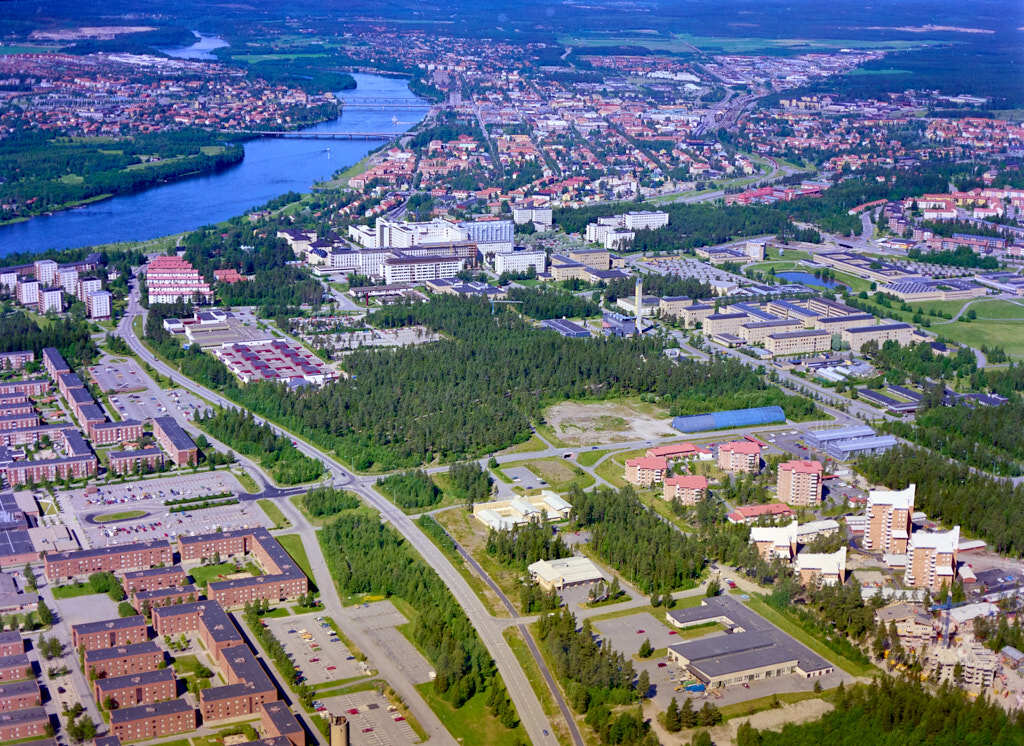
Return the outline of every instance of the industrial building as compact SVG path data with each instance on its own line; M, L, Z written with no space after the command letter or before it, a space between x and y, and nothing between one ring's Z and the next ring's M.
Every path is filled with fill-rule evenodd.
M710 688L718 688L791 674L807 678L815 678L830 674L835 670L832 664L777 628L729 595L704 599L699 607L670 611L665 615L669 624L680 629L715 621L729 628L732 633L669 646L667 657Z
M567 558L554 560L543 560L532 563L527 568L531 576L544 591L556 590L606 580L605 574L588 558L580 556Z
M550 490L545 490L535 495L524 495L508 500L499 500L473 504L473 516L493 530L504 530L533 521L547 520L558 521L567 519L572 509L572 505Z

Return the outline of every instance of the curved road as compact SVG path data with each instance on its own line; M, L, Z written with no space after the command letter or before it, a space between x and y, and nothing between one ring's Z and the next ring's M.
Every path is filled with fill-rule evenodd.
M493 658L532 743L558 745L539 700L502 633L501 624L490 615L474 591L446 557L409 517L372 488L375 477L360 479L337 461L309 443L269 422L267 423L276 433L294 440L298 449L306 455L319 460L326 466L337 485L355 492L369 504L380 512L440 576L465 612ZM236 409L240 408L228 399L198 384L156 358L135 334L132 324L135 317L146 315L139 303L137 283L133 288L125 315L118 324L117 332L135 353L163 375L221 407ZM304 541L317 547L316 534L304 535Z

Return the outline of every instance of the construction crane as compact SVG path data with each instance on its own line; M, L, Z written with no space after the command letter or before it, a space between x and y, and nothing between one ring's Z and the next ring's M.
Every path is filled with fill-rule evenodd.
M496 311L495 306L497 304L519 304L523 302L519 301L503 299L497 299L491 298L490 301L492 315L495 315Z

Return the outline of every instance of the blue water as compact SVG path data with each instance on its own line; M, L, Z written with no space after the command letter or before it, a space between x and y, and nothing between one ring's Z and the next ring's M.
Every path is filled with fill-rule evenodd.
M140 241L189 230L231 218L289 191L307 192L314 183L330 178L335 172L359 161L371 150L381 145L380 141L313 140L265 138L246 143L244 161L218 173L186 179L78 208L0 227L0 256L17 252L89 246L118 241ZM422 119L429 106L410 92L406 80L354 73L357 89L341 92L348 101L367 97L408 98L410 109L351 109L335 120L310 127L303 131L403 132Z
M815 276L811 273L799 271L784 271L775 273L775 277L783 279L789 282L824 288L834 288L841 287L842 283L829 280L824 280Z
M197 37L197 41L190 46L169 48L160 50L169 56L181 59L202 60L209 61L219 59L211 53L213 50L229 46L228 42L215 35L207 35L193 30L193 34Z

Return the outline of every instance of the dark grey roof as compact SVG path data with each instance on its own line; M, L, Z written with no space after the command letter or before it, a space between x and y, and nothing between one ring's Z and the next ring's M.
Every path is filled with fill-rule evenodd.
M85 658L86 663L102 661L153 653L163 653L152 640L144 642L107 648L85 651Z
M781 332L769 335L770 338L777 339L797 338L806 337L818 337L832 334L826 330L796 330L798 331L785 332Z
M95 401L89 391L83 388L72 388L67 393L67 398L69 399L69 403L73 402L84 405Z
M302 730L302 726L287 705L283 701L278 700L262 704L263 711L275 726L279 732L286 733L298 731Z
M108 454L108 460L112 459L133 458L142 458L155 455L158 455L162 453L159 448L153 447L148 447L143 449L120 451L110 451Z
M130 420L123 420L119 422L106 422L95 425L95 429L110 429L127 426L142 425L141 421L128 419Z
M104 547L98 547L89 549L70 551L49 553L46 558L51 561L114 555L126 552L142 551L160 547L170 548L169 543L165 540L154 539L152 540L116 546Z
M199 613L214 642L224 642L237 641L240 645L243 639L230 617L217 601L208 600L191 603L177 604L158 608L155 612L162 616L174 616L182 614L188 614Z
M97 737L94 741L94 746L121 746L121 742L118 736L104 736L102 737ZM30 744L26 744L23 746L33 746Z
M141 602L147 600L161 599L170 596L175 596L181 594L193 594L197 598L200 596L199 592L193 584L188 584L181 587L175 587L149 590L147 591L137 591L135 594L136 601Z
M42 706L37 706L20 710L0 713L0 726L7 726L19 723L25 723L34 722L42 720L48 721L48 715Z
M9 656L0 657L0 669L7 669L20 666L27 667L31 664L28 657L24 652Z
M21 642L22 638L19 632L14 630L0 632L0 644L7 644L15 642Z
M80 388L84 388L84 384L78 375L72 372L57 374L57 380L66 388L70 390Z
M70 367L59 351L53 347L42 348L42 357L59 373L62 371L70 371Z
M865 313L861 314L853 314L842 316L827 317L819 318L816 323L824 325L843 323L848 323L852 320L863 321L868 321L874 318L872 314Z
M109 691L131 686L139 686L174 680L174 672L170 667L146 672L113 677L96 679L95 683L101 691Z
M0 529L0 556L14 556L32 553L35 551L29 534L27 529L23 528L12 528L10 529Z
M154 426L160 429L175 447L183 450L187 450L196 448L195 444L191 438L181 427L173 417L167 416L153 418Z
M38 682L34 679L30 679L22 681L6 682L0 683L0 701L8 697L20 695L28 693L39 693L39 687Z
M111 725L162 716L170 714L186 712L195 709L181 698L163 702L124 708L119 708L111 711Z
M874 332L898 329L912 328L910 324L904 323L892 323L880 325L859 327L853 328L847 330L853 333Z
M71 629L79 634L87 634L97 632L136 628L140 626L146 626L146 621L144 617L140 615L131 616L74 625Z
M149 577L154 577L164 575L173 575L184 576L184 570L178 565L170 565L166 566L128 572L124 573L125 580Z
M240 746L292 746L290 739L285 736L274 736L247 742L237 745ZM31 746L30 744L26 744L23 746Z
M733 629L742 629L731 634L702 639L670 646L670 649L689 660L693 670L707 677L716 677L753 668L793 661L805 672L833 668L832 664L730 596L720 596L707 599L698 607L667 612L668 616L681 626L724 617L731 621Z

